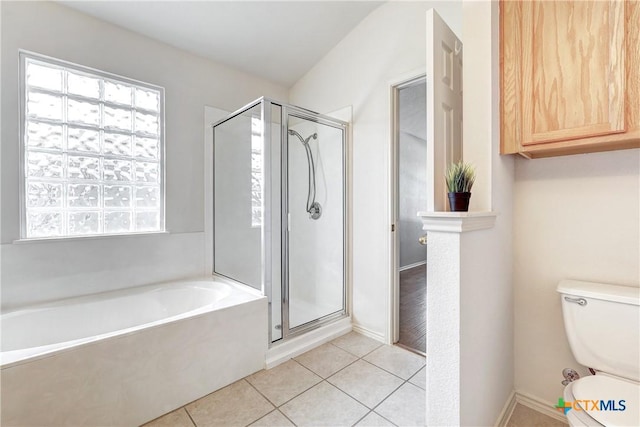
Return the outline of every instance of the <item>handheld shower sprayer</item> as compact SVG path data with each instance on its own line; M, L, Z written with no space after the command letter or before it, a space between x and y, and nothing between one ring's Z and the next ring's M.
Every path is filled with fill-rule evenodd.
M322 213L322 207L316 200L316 190L315 169L315 165L312 152L309 143L312 138L317 140L318 136L316 132L304 139L296 130L289 129L288 134L292 136L296 136L304 146L307 158L308 166L308 193L306 206L306 210L309 214L310 218L315 220L319 219Z

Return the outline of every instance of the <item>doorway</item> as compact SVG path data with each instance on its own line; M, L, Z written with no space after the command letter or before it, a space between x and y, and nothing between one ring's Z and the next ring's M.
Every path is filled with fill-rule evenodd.
M393 147L395 163L394 172L394 192L393 203L395 232L395 259L393 271L395 286L395 320L394 343L410 350L424 355L426 351L426 278L427 242L422 230L422 223L416 212L425 210L427 206L427 148L426 77L420 76L392 87L395 118L393 133Z

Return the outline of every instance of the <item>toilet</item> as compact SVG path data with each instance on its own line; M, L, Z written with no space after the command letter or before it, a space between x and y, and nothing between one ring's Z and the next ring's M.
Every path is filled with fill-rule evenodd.
M640 288L570 280L562 280L556 289L560 294L565 330L574 357L580 364L595 370L597 374L583 377L568 384L564 391L565 405L571 404L571 408L565 413L570 426L640 426Z

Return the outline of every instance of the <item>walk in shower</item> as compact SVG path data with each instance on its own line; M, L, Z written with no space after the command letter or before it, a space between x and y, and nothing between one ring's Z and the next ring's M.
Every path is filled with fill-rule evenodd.
M269 298L271 342L283 340L347 316L346 278L347 274L347 143L347 123L297 107L262 97L213 125L214 250L213 272L262 291Z

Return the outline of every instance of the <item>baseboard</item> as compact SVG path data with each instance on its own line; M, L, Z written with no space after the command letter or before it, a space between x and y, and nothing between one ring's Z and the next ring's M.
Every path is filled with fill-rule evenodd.
M427 260L418 262L408 265L401 267L397 270L401 271L404 271L413 268L423 265L426 265L426 261Z
M516 402L528 407L564 423L568 424L565 414L555 409L554 403L548 402L526 393L520 392L515 392Z
M382 343L386 343L386 339L385 335L371 330L358 324L354 323L352 325L353 331L361 334L362 335L366 336Z
M510 394L496 422L495 427L503 427L507 426L507 424L514 410L517 403L515 389Z

